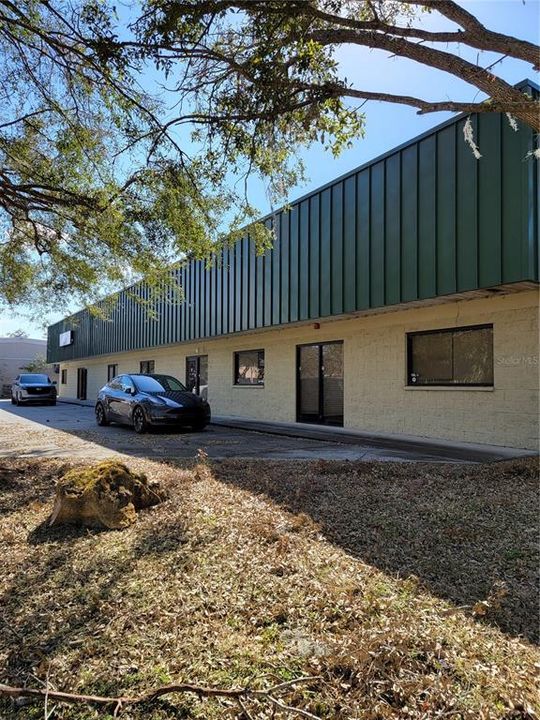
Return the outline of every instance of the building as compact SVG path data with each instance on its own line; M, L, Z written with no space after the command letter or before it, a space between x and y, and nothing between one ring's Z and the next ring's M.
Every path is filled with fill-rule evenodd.
M33 339L25 337L1 337L0 342L0 396L9 397L11 386L17 375L21 373L25 367L38 361L42 358L43 362L40 366L35 368L35 372L43 372L49 375L53 381L57 379L53 367L47 367L45 360L47 349L47 341L40 339Z
M48 328L48 361L61 363L60 397L94 399L99 388L111 377L124 372L164 372L185 379L191 390L206 393L214 414L281 421L327 423L366 430L538 449L538 327L539 165L527 155L535 148L532 129L522 126L516 133L502 115L472 115L473 129L483 157L477 161L463 140L464 116L456 117L305 196L264 220L275 228L276 242L264 256L257 256L248 236L224 251L211 268L196 260L177 271L187 299L180 305L163 300L156 308L156 321L124 291L109 320L82 311ZM131 289L144 296L144 283ZM539 90L531 83L524 83L533 94Z

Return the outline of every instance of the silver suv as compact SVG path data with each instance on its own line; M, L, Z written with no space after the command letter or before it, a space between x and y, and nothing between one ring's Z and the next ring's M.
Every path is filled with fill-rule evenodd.
M25 373L17 377L11 388L11 403L15 405L19 405L23 403L43 403L52 405L56 405L57 392L56 383L51 381L47 374Z

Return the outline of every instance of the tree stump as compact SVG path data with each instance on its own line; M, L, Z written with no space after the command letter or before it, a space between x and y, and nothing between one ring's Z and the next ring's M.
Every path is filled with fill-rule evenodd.
M134 473L124 464L115 460L107 460L92 466L72 469L65 474L59 481L56 488L56 495L49 525L71 524L110 529L124 529L136 521L137 510L158 504L165 499L165 493L159 489L158 483L150 483L145 475Z

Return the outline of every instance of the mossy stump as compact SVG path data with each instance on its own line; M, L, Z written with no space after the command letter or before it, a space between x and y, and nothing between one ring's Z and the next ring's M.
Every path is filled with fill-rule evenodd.
M112 529L123 529L135 522L138 510L155 505L165 499L165 493L159 489L158 483L150 483L145 475L134 473L124 464L115 460L107 460L91 466L73 469L67 472L59 481L56 488L56 495L49 525L67 524Z

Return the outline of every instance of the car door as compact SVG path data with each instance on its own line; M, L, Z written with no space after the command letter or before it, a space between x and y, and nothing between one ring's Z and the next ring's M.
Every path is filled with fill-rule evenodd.
M12 387L12 397L16 397L19 389L19 383L20 375L18 375L15 379L13 384Z
M115 377L105 386L104 395L104 400L106 407L107 414L111 420L119 420L120 416L120 403L122 399L122 387L120 377Z
M132 379L127 375L123 375L119 377L121 389L118 393L116 404L119 421L125 423L131 422L131 409L133 402L133 397L135 393L135 386Z

